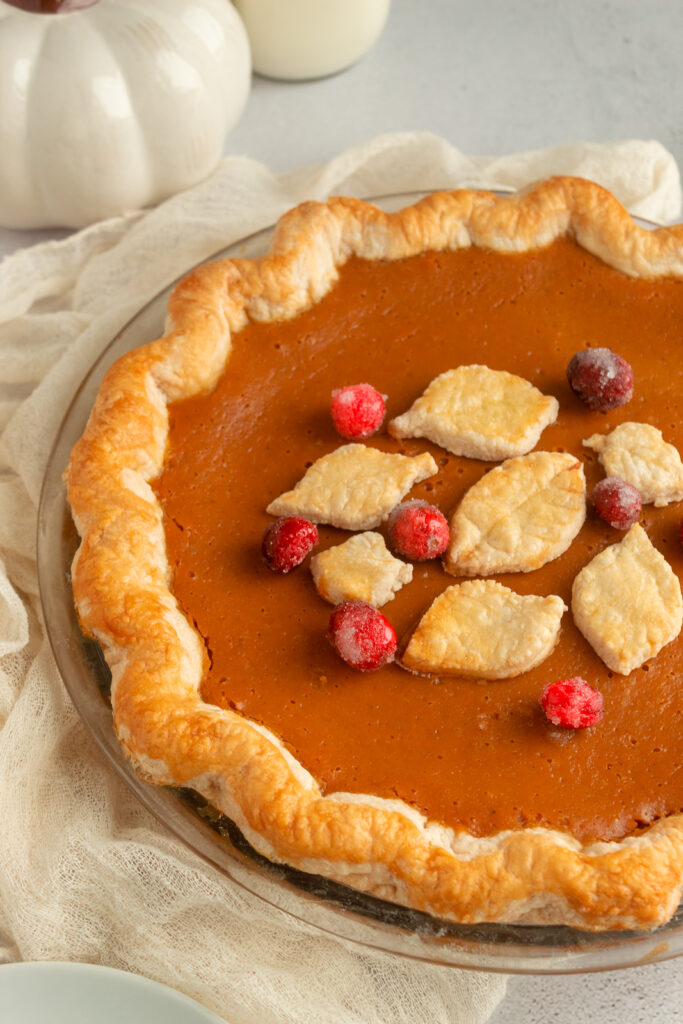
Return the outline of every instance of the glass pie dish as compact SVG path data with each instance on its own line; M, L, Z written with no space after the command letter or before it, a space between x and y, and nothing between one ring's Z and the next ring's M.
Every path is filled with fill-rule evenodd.
M152 787L135 776L114 734L108 697L109 672L97 646L84 639L79 629L72 601L69 572L78 540L65 499L62 477L72 447L82 432L104 371L123 353L161 335L170 287L149 303L108 346L90 370L74 396L61 427L48 464L39 512L38 537L38 571L45 619L55 658L66 686L88 729L111 763L149 810L191 847L231 879L278 908L339 937L390 952L438 964L485 970L527 973L561 973L625 967L674 956L683 951L681 912L656 932L589 933L565 927L543 927L524 925L456 925L358 893L344 886L264 859L251 848L232 822L216 812L193 792ZM215 256L259 256L266 251L271 231L265 230L232 246ZM397 209L417 200L419 194L406 194L378 200L385 209Z

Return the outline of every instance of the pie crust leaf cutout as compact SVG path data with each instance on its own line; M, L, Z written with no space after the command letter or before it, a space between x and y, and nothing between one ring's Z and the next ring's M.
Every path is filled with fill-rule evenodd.
M425 437L456 455L490 461L526 454L536 445L544 428L557 419L559 404L556 398L544 395L525 379L505 371L497 371L482 365L467 365L446 371L434 379L406 413L391 420L388 426L389 433L398 438Z
M394 557L389 551L381 534L374 532L365 532L352 536L349 540L319 553L311 559L310 567L317 590L321 597L335 605L345 601L358 600L380 607L390 601L401 587L412 580L413 566Z
M595 434L583 441L584 445L596 451L607 475L620 477L640 490L643 503L661 507L675 501L683 500L683 464L678 450L664 440L660 430L647 423L625 422L606 435Z
M450 543L444 558L444 569L453 575L484 576L502 572L529 572L558 557L567 549L584 524L586 512L584 468L576 457L568 453L534 452L524 456L510 459L488 472L468 490L450 521Z
M652 544L641 526L636 523L620 542L605 549L593 558L575 578L572 590L572 612L577 626L608 668L625 676L654 656L679 634L683 620L683 603L679 581L667 561Z
M436 598L421 620L412 636L401 660L404 667L421 674L452 675L490 679L505 679L527 672L543 662L553 650L559 637L561 618L567 607L559 596L521 595L492 580L472 580L451 586Z
M424 453L414 457L386 453L361 444L352 443L341 447L316 461L292 490L284 493L268 505L267 512L276 516L301 515L316 523L322 523L353 531L368 530L377 527L414 485L437 472L437 466L431 455Z

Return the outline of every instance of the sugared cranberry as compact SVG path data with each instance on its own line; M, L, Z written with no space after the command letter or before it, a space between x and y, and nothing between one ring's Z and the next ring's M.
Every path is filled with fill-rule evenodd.
M401 503L392 512L388 521L388 533L390 545L395 553L414 561L423 561L438 557L446 550L449 540L449 529L447 520L438 508L422 500L415 499Z
M262 553L268 567L275 572L286 574L300 564L311 550L318 542L319 537L317 527L305 518L297 516L279 518L265 531L262 542Z
M329 640L342 659L352 667L364 671L376 669L394 660L397 644L397 638L393 626L378 610L368 603L360 601L351 601L340 604L333 612L329 621Z
M639 520L642 510L642 498L638 489L619 477L606 477L595 486L592 495L593 503L599 516L612 527L621 530L627 530Z
M629 363L607 347L599 347L581 351L575 354L570 361L567 368L567 378L572 389L583 402L593 410L605 412L627 403L633 397L633 371Z
M601 693L593 688L580 676L549 683L541 693L540 702L547 717L552 724L566 728L583 729L597 724L602 719L603 702Z
M365 438L376 432L382 424L386 410L384 397L371 384L364 383L336 389L332 392L331 413L335 428L341 436L350 439Z

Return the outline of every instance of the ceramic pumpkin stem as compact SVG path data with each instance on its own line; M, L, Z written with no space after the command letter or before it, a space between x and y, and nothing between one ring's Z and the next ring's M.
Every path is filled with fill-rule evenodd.
M91 6L99 2L99 0L5 0L10 6L14 6L25 11L44 14L57 13L67 13Z

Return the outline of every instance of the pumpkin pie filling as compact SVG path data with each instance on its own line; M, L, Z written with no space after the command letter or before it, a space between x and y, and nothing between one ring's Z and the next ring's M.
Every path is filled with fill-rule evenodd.
M209 665L201 693L205 701L238 711L275 732L327 792L356 792L403 799L433 819L482 837L505 829L541 825L568 831L583 841L620 839L660 817L683 809L683 761L678 742L683 707L678 681L683 652L681 636L627 678L608 671L565 613L559 644L543 665L517 678L490 682L413 676L395 665L364 675L344 666L324 639L331 607L319 598L306 565L285 576L274 576L260 560L261 536L272 519L263 511L272 499L295 484L312 462L342 444L329 418L329 393L344 384L367 380L388 396L388 419L405 411L436 375L461 364L478 363L517 374L560 401L559 419L544 432L538 448L570 451L584 462L588 492L605 473L581 440L631 419L653 424L680 450L683 442L675 401L681 379L682 284L673 280L634 280L605 265L567 238L539 250L513 256L478 248L417 256L395 262L349 260L334 287L319 303L289 322L249 324L235 336L227 370L212 393L172 404L168 459L154 487L163 507L173 593L205 641ZM633 365L637 389L631 403L606 415L589 411L571 392L564 371L572 354L589 345L613 348ZM520 593L558 594L568 606L575 574L599 551L622 537L592 513L568 551L539 570L492 577ZM366 442L387 452L432 453L440 472L413 488L409 496L427 499L448 514L491 464L452 455L424 440L396 440L381 432ZM604 694L603 722L583 733L554 728L545 718L537 700L547 681L580 674ZM382 611L405 638L434 598L455 581L433 562L416 564L413 578ZM659 510L647 505L640 521L677 574L683 569L683 550L679 542L680 503ZM347 539L345 531L320 527L320 550Z

